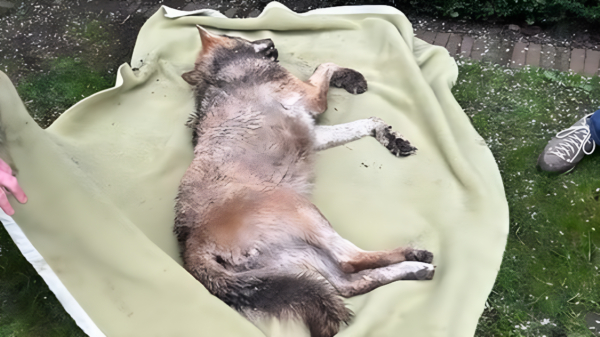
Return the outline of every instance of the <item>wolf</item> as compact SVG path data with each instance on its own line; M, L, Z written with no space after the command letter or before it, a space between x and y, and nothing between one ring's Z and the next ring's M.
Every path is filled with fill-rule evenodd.
M381 119L371 118L334 126L316 125L315 118L327 109L327 93L330 85L343 88L351 94L361 94L367 90L367 81L359 72L330 63L320 64L306 82L298 79L278 63L278 52L271 39L249 41L239 37L212 34L198 25L202 47L193 70L181 75L193 88L197 108L188 122L194 147L194 159L182 178L175 204L175 231L180 247L185 268L213 294L254 323L265 318L291 319L304 322L313 337L329 337L338 333L341 323L348 324L352 314L340 298L360 295L396 280L429 280L434 276L433 255L429 251L403 247L388 251L364 251L340 236L309 199L314 173L315 152L371 135L395 156L408 156L417 150Z

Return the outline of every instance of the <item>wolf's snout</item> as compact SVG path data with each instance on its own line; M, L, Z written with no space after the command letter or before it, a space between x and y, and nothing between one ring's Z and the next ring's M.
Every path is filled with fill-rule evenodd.
M270 58L274 61L277 60L278 54L278 52L274 45L273 41L270 39L261 39L263 40L259 40L252 42L255 52L263 54L266 58Z
M278 50L273 47L270 48L272 49L267 50L265 54L266 58L270 58L274 61L276 61L278 57Z

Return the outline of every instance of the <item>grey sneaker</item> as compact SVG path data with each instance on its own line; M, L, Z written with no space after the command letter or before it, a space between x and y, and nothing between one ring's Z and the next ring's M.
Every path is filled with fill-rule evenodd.
M565 173L570 171L575 168L576 164L586 155L592 154L595 149L595 143L591 138L590 130L587 121L592 114L589 114L578 121L569 128L560 132L550 140L538 159L538 166L545 171L559 173Z

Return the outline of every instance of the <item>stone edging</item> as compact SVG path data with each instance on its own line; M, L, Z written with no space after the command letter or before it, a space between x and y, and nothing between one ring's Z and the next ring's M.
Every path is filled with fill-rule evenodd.
M543 45L527 42L514 42L504 39L477 39L465 34L459 34L416 29L415 36L431 44L445 47L453 57L466 57L475 60L485 61L513 68L520 68L526 65L562 71L570 71L587 76L598 75L600 66L600 51L588 49L557 47L550 44Z

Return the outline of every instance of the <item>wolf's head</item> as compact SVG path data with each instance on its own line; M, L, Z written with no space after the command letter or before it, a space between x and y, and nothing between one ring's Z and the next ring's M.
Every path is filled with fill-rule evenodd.
M200 80L202 76L215 75L220 71L233 63L242 59L261 59L274 62L277 62L278 52L271 39L266 39L251 41L238 37L233 37L225 35L216 35L209 32L197 24L200 35L202 45L202 49L195 62L195 69L182 75L183 79L192 85L196 85Z

